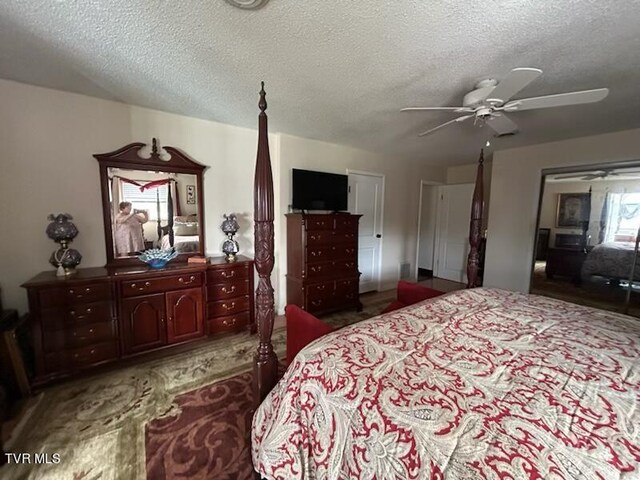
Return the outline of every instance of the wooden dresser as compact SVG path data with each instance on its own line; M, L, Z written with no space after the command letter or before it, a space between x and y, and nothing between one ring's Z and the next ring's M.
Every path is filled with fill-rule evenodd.
M361 215L338 214L287 214L287 303L297 305L309 312L317 314L352 308L360 310L362 306L359 300L358 241L358 223Z
M156 270L145 266L78 269L75 275L64 278L55 277L55 271L43 272L22 285L28 290L31 329L35 360L35 377L32 384L38 385L101 365L200 339L206 335L214 335L244 329L255 330L253 311L253 261L239 256L237 263L226 263L223 258L210 258L208 264L170 264L165 268Z

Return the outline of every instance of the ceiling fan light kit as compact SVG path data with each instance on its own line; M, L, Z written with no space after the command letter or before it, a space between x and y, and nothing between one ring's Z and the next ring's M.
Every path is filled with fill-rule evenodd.
M543 70L527 67L522 67L511 70L500 83L494 79L485 79L478 82L474 90L465 95L461 107L410 107L404 108L400 111L448 111L454 113L464 113L465 115L444 123L419 134L423 136L434 132L446 126L464 121L470 118L474 118L474 124L481 127L486 125L495 131L497 137L512 135L518 132L518 126L504 112L509 113L528 110L594 103L602 100L610 93L607 88L579 91L513 100L511 98L541 75Z

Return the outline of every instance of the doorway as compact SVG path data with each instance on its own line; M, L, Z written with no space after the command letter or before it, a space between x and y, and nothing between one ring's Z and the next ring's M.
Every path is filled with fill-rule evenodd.
M422 281L421 273L431 273L435 277L461 283L466 283L466 262L469 249L469 225L474 184L439 185L422 181L421 186L417 257L417 280Z
M361 273L359 287L359 292L362 293L379 290L380 286L382 239L383 227L383 205L385 176L380 174L356 171L347 171L349 188L348 201L349 212L362 215L359 222L358 239L358 267Z
M436 239L439 190L440 184L422 180L420 186L420 190L418 214L418 232L416 261L417 269L417 275L416 280L420 282L434 277L435 245Z

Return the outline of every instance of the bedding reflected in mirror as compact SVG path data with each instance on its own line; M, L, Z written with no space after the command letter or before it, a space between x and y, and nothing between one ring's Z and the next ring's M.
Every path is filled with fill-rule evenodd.
M124 258L134 256L147 249L158 248L164 250L174 250L179 253L199 252L199 215L197 203L192 201L195 195L196 175L188 174L123 169L111 167L108 170L114 253L114 258Z

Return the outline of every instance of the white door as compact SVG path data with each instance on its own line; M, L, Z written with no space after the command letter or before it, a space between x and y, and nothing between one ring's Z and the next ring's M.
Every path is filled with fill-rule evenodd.
M349 199L348 204L349 212L362 215L359 222L358 255L358 267L361 274L359 288L360 293L378 290L380 278L380 269L382 226L382 211L384 176L372 174L349 173Z
M457 282L466 283L467 279L466 272L466 266L469 249L469 228L474 184L460 184L439 187L440 193L438 208L438 223L436 237L436 255L435 276Z

